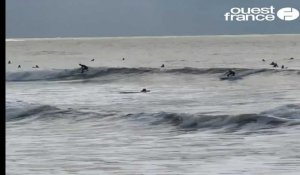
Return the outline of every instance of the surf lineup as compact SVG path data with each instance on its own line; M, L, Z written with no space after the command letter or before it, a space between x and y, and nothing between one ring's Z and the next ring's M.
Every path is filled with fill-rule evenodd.
M225 72L224 76L220 77L220 80L228 80L238 78L236 71L230 69L226 72ZM79 65L80 67L80 73L82 73L82 74L88 71L89 69L90 68L86 65L80 63ZM270 65L274 68L279 68L278 63L277 63L273 61L268 65ZM151 91L145 88L144 88L139 92L142 93L146 93ZM280 69L286 69L289 68L284 65L281 65ZM162 69L164 69L165 68L165 64L163 64L159 67ZM39 68L38 64L31 68ZM8 64L12 64L12 61L10 60L9 59ZM289 60L294 60L294 57L290 57ZM94 58L89 61L94 62L95 60ZM22 68L21 67L21 65L18 65L18 69ZM262 59L263 62L266 62L266 59ZM125 61L125 59L123 56L122 61Z

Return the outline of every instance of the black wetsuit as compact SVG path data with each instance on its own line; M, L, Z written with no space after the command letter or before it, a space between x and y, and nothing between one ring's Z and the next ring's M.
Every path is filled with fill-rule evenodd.
M142 89L141 92L147 93L145 92L150 92L150 91L146 89Z
M235 76L235 72L231 70L229 70L227 74L227 77L231 76Z
M83 71L88 71L88 67L85 65L79 64L81 67L81 73L85 72Z

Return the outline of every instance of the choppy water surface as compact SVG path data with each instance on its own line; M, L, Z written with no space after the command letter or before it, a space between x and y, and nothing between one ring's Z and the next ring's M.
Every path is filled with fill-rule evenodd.
M82 75L77 68L53 69L54 62L49 62L48 67L41 70L30 70L29 67L19 70L9 67L6 77L6 162L7 174L298 174L300 170L300 76L300 62L299 51L292 49L299 46L299 36L266 37L264 41L259 37L233 37L229 42L228 37L190 38L161 38L156 40L151 38L113 40L107 40L111 48L102 62L112 61L114 65L101 65L89 63L90 70ZM77 48L78 43L97 44L102 45L106 42L100 39L90 40L77 40L65 41L64 39L46 42L42 40L30 41L10 41L7 47L8 55L17 57L13 62L20 62L22 56L32 56L32 62L38 60L38 54L46 62L57 56L62 44L66 47L65 57L78 54L88 58L92 54L86 52L87 46L81 50ZM125 53L120 44L137 45L132 49L140 54L148 49L146 56L153 61L146 66L144 58L127 61L117 60L111 57L112 51ZM269 65L270 59L263 63L262 60L271 54L275 61L289 67L288 69L273 68ZM194 58L198 41L210 49L200 58ZM230 68L236 71L237 78L226 80L219 79ZM289 54L295 57L292 61L287 57L282 57L289 49L293 50ZM235 52L239 55L244 54L248 57L234 61ZM162 48L155 45L155 41L162 46L169 42L170 46L166 47L164 53ZM220 46L227 45L232 42L233 46L219 48L220 53L213 56ZM287 43L283 48L277 45L277 39ZM142 88L150 89L149 93L139 93ZM183 61L177 58L178 54L186 57ZM161 70L159 63L163 63L167 66ZM63 60L56 63L59 67L64 64ZM182 50L180 53L175 53L180 45ZM91 52L97 50L95 46L90 48ZM256 57L258 53L260 58L250 59L249 57ZM41 52L47 48L50 52ZM72 58L67 58L68 62L72 62ZM40 50L32 46L39 46ZM77 43L76 47L71 45ZM72 54L67 54L73 50Z

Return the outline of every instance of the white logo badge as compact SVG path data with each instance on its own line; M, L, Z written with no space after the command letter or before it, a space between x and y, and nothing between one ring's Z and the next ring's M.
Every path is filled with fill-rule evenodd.
M299 16L299 11L297 9L289 7L284 8L280 9L277 13L277 16L282 20L287 21L291 21L297 19Z

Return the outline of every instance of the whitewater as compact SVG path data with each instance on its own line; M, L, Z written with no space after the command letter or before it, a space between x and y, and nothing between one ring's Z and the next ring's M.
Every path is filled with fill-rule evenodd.
M300 35L241 35L236 36L127 37L99 38L23 38L6 40L6 64L6 80L6 173L15 175L34 174L118 174L122 175L145 174L195 174L199 175L216 174L299 174L300 168ZM236 72L236 78L221 79L230 68ZM90 68L87 72L81 73L78 64L85 64ZM280 67L272 67L271 62L277 62ZM146 93L139 92L144 88L151 91ZM33 68L36 64L40 68Z

